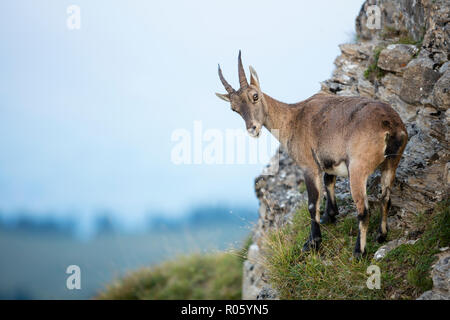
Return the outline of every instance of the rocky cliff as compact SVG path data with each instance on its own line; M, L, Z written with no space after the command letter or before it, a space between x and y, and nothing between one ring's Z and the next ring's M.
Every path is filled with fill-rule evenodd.
M336 58L333 76L321 84L322 91L342 96L364 96L390 103L399 114L408 128L409 142L397 172L396 180L392 196L392 207L388 223L402 229L405 237L414 238L414 232L408 225L415 214L431 210L437 202L448 199L450 180L449 126L450 116L450 2L445 0L369 0L364 3L356 20L357 40L353 43L340 45L341 55ZM299 206L307 199L306 192L299 187L303 178L302 173L284 151L280 149L279 157L275 157L265 170L273 168L279 161L279 169L275 175L261 175L255 179L255 190L260 203L258 224L254 227L253 239L244 266L243 299L275 299L279 296L267 280L265 266L260 262L264 259L263 235L273 229L281 227L289 222ZM437 265L440 271L432 270L442 279L438 295L430 291L424 298L449 297L449 255L443 252ZM372 5L378 5L381 15L381 29L371 29L367 27L367 8ZM368 187L371 207L377 204L379 174L375 173L369 180ZM351 199L347 180L339 179L336 187L338 200ZM347 205L340 207L340 214L354 214L355 210L350 200Z

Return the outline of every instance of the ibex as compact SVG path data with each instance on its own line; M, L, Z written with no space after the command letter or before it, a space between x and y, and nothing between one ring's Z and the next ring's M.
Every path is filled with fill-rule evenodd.
M311 226L310 235L303 247L303 251L318 250L321 242L321 233L319 224L335 223L338 210L334 189L337 176L348 176L350 181L351 195L356 205L359 224L359 230L353 255L358 258L364 254L369 221L369 212L366 185L368 177L379 167L381 171L381 207L382 215L377 238L380 243L386 241L388 230L387 217L391 202L390 195L397 168L408 139L407 131L399 115L386 103L362 97L346 97L323 93L318 93L303 101L293 104L287 104L276 100L261 91L259 79L254 69L250 65L250 85L247 80L239 51L238 64L238 71L240 87L236 92L224 78L219 64L219 77L227 93L223 94L215 93L220 98L231 103L232 110L240 114L245 122L248 133L253 137L258 137L263 125L270 131L277 130L277 137L280 143L303 171L308 197L308 208L311 218ZM325 214L320 219L320 203L322 190L321 179L322 173L327 197Z

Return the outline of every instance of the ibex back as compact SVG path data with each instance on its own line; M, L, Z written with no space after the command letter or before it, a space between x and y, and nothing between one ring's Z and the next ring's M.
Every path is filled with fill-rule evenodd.
M366 185L368 177L379 167L381 171L381 210L382 214L377 241L382 242L386 240L388 230L387 217L390 204L390 191L394 181L395 173L408 139L406 128L397 113L386 103L361 97L345 97L322 93L317 94L304 101L293 104L282 103L270 97L262 92L257 74L250 66L250 85L247 80L239 52L238 69L240 88L236 91L225 81L219 65L219 77L227 92L216 96L231 103L232 110L240 114L244 120L249 134L257 138L263 125L270 131L277 130L277 138L303 171L308 195L308 207L311 217L311 230L310 235L303 247L304 251L319 249L321 238L320 223L335 223L338 210L334 189L337 176L349 176L351 193L357 209L359 224L359 231L353 255L359 257L365 253L366 240L369 221L369 212ZM321 220L320 214L321 185L322 175L327 197L325 212Z

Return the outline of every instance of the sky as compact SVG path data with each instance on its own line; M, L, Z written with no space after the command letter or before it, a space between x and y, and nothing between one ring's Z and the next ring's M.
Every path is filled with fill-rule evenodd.
M243 206L258 208L253 188L254 178L260 174L264 164L174 164L170 154L176 145L171 136L179 129L194 134L194 122L200 120L203 130L244 129L244 122L226 103L215 96L213 92L225 92L217 76L217 63L221 64L225 78L237 88L237 54L241 49L245 69L250 64L257 70L262 90L273 97L289 103L306 99L320 89L320 82L330 77L334 60L339 53L338 44L352 41L354 36L354 22L363 0L333 1L196 1L76 0L66 1L44 0L17 0L0 2L0 212L11 214L19 210L26 210L38 215L75 215L85 219L102 210L109 210L129 223L139 223L149 215L163 213L170 216L180 216L194 206L221 203L233 208ZM72 4L80 7L80 29L69 30L67 9Z

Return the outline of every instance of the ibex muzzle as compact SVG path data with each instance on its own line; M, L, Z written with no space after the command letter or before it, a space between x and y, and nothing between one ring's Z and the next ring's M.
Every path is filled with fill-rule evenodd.
M220 98L231 103L232 110L240 114L244 120L248 131L251 136L257 137L263 125L271 132L277 131L276 137L303 171L308 195L308 207L311 218L311 233L303 247L304 252L319 248L322 239L319 223L335 223L338 210L334 189L337 176L349 176L351 193L358 212L359 230L354 252L355 256L360 257L365 251L369 219L369 212L366 185L368 176L379 167L381 171L381 203L382 217L377 238L380 243L386 240L388 230L387 215L390 205L390 193L395 177L395 172L407 143L408 137L406 129L398 114L386 103L362 97L346 97L323 93L316 94L308 99L294 104L288 104L275 100L261 91L258 77L254 69L250 67L250 85L247 81L239 52L238 69L240 88L236 92L225 79L219 66L219 77L227 92L226 94L215 94ZM321 182L322 178L325 185L327 200L325 214L320 218Z

